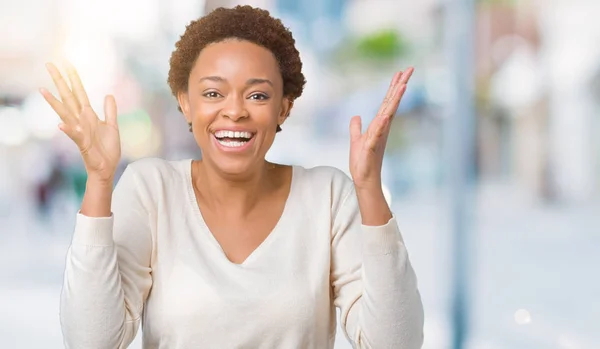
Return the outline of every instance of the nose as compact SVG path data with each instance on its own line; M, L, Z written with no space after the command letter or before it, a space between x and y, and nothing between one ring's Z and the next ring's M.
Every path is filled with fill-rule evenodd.
M226 117L234 121L238 121L240 119L248 117L248 113L245 107L243 97L235 95L236 94L231 94L226 100L224 106L222 110L222 116Z

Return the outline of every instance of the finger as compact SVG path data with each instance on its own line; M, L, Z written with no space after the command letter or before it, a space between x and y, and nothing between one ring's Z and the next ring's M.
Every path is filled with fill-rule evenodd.
M396 73L395 73L390 83L390 85L387 91L383 101L377 114L377 115L381 115L382 110L388 105L393 98L399 81L402 76L402 72L398 72Z
M380 138L383 136L387 136L391 123L391 119L389 118L380 118L374 123L375 127L373 131L374 138Z
M64 123L70 124L74 124L78 121L73 118L71 114L66 107L47 90L41 87L40 92L43 97L51 107L58 115Z
M403 84L399 89L397 92L398 96L397 99L397 103L394 110L394 115L397 110L404 94L407 88L407 84Z
M402 97L406 89L406 84L412 75L414 68L411 67L404 72L405 73L399 72L395 74L390 86L378 113L369 126L367 130L367 142L370 147L375 147L377 143L381 141L380 139L383 138L383 142L387 142L387 138L390 129L391 121L397 110Z
M403 73L398 83L401 85L403 84L407 84L414 71L414 67L410 67Z
M398 91L406 85L400 86L396 84L390 91L391 95L388 97L387 95L378 113L369 125L367 129L367 133L369 134L369 138L376 133L380 123L383 119L391 119L399 105L399 96Z
M401 76L398 82L395 90L394 95L391 99L382 115L384 117L390 118L395 115L400 103L405 91L407 87L407 84L415 69L411 67L405 71Z
M403 83L403 85L398 86L392 99L382 111L378 118L383 119L392 119L396 112L398 108L402 97L406 89L407 85Z
M83 127L88 130L93 129L97 124L100 121L97 116L93 110L90 106L84 106L82 109L80 116L80 120Z
M366 144L367 148L374 151L382 145L385 146L389 132L391 121L391 119L381 118L373 120L372 124L373 128L369 132L367 137Z
M48 71L53 79L54 83L57 88L62 101L69 111L74 117L78 117L80 112L80 108L79 104L71 90L59 71L53 63L47 63L46 66Z
M390 83L390 85L388 91L389 92L400 80L403 74L403 72L401 71L399 71L395 73Z
M377 117L384 116L389 116L395 114L396 109L399 104L401 96L398 93L402 86L407 84L414 71L414 67L410 67L405 71L396 73L393 78L385 98L378 112ZM390 110L393 112L390 114Z
M393 119L397 111L402 97L405 91L406 91L407 85L404 84L399 87L397 93L396 91L397 97L393 100L396 100L394 104L389 106L390 110L386 111L383 117L379 118L380 122L380 127L377 128L375 132L379 137L384 137L384 142L387 142L387 137L388 137Z
M387 142L387 137L389 133L391 122L399 106L399 104L407 86L401 81L408 81L413 71L407 71L407 78L398 80L398 85L394 88L392 97L389 100L387 104L383 105L379 113L373 120L369 126L368 131L368 143L370 142L371 146L375 146L377 142L379 142L381 138L384 138L383 142Z
M95 115L91 107L84 107L79 120L79 124L71 128L73 131L73 135L72 139L74 140L78 147L80 152L84 154L91 148L92 140L92 130L96 128L99 121Z
M75 126L63 123L59 123L58 128L64 133L79 146L81 135L80 127L79 125L75 125Z
M65 60L65 66L69 80L71 84L72 90L81 107L85 106L89 106L90 104L87 94L84 88L80 78L74 66L69 62Z
M105 98L104 105L105 121L110 125L116 127L118 127L117 120L117 107L116 102L114 96L108 94Z
M362 133L362 124L361 117L359 116L353 116L350 122L350 137L351 141L355 141L355 140L359 139Z

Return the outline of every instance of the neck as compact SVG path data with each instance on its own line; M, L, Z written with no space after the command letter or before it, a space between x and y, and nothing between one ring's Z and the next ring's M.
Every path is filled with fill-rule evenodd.
M218 170L216 167L204 161L195 162L196 168L196 177L194 180L194 185L204 203L210 210L222 212L227 212L244 215L250 212L259 200L272 189L274 181L270 180L271 176L270 172L274 167L274 165L265 161L253 171L242 176L228 174Z

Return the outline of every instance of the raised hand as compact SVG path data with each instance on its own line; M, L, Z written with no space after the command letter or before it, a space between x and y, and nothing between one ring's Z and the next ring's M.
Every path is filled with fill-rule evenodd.
M104 104L105 121L100 120L92 109L86 92L74 67L67 63L66 69L71 88L67 83L55 65L48 63L46 66L60 94L60 101L56 98L46 89L39 89L42 95L62 120L59 129L75 142L79 149L89 178L102 181L113 181L116 169L121 157L121 151L119 131L117 123L117 109L115 100L113 96L106 96Z
M391 123L396 112L407 85L408 81L414 70L412 67L403 72L398 72L394 76L384 100L376 116L363 134L362 129L362 125L360 116L353 117L350 124L350 136L351 140L350 151L350 170L355 186L358 190L381 190L381 175L383 158Z

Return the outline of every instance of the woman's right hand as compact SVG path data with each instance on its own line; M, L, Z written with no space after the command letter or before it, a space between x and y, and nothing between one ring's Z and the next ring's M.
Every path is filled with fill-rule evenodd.
M92 109L85 90L74 67L67 63L66 69L71 89L55 65L48 63L46 66L60 94L60 101L56 98L46 89L40 89L41 94L59 116L63 122L58 126L65 134L75 142L81 153L88 176L88 180L95 180L112 184L121 155L121 149L119 131L117 121L117 109L114 97L110 95L106 96L104 104L105 121L100 120Z

